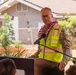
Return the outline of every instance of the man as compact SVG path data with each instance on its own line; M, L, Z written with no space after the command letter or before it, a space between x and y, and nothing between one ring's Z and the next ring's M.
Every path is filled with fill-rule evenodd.
M16 71L16 67L14 61L12 59L6 58L1 60L0 61L0 75L17 75Z
M58 25L58 23L53 17L51 9L47 7L46 7L42 9L41 12L42 19L45 25L41 27L40 32L39 30L38 36L40 37L44 34L47 36L45 37L44 38L40 40L40 43L39 50L41 50L40 55L39 53L39 58L44 58L44 59L52 61L57 63L58 65L59 70L57 70L60 71L60 74L59 73L58 71L58 73L58 75L63 75L64 75L64 69L66 65L67 62L70 58L60 53L70 54L68 55L71 55L70 49L71 45L67 35L64 28L61 27L63 26ZM61 52L61 53L56 52L54 51L53 50L53 49L58 51ZM50 51L49 47L50 48L52 49ZM44 47L45 45L47 47ZM57 75L57 73L56 71L56 75ZM42 46L43 44L44 46ZM47 48L48 46L49 48Z

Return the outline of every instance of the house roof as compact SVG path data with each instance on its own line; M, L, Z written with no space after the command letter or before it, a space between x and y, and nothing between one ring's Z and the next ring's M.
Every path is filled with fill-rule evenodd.
M24 1L28 1L32 3L40 6L41 7L47 7L51 8L53 12L60 13L76 13L76 1L74 0L26 0Z
M8 6L10 6L10 7L13 6L14 4L17 4L19 2L24 4L37 10L40 11L42 7L39 6L30 2L25 0L8 0L4 2L2 4L0 4L0 12L3 12L5 10L9 8ZM8 4L6 5L6 4ZM9 5L7 6L7 5Z
M66 13L76 14L76 7L75 9L76 5L76 1L74 0L7 0L7 2L6 3L10 6L12 6L17 3L20 2L33 8L39 11L44 7L48 7L51 8L54 13L64 14L63 13L65 14ZM5 10L9 8L5 6L2 5L4 4L0 5L0 12L4 11Z

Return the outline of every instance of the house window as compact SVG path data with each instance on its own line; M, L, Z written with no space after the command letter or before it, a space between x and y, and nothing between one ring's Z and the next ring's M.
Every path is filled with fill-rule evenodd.
M17 11L21 11L21 3L18 3L17 6Z
M26 12L28 10L28 6L24 5L25 4L18 3L16 7L16 11L19 12Z

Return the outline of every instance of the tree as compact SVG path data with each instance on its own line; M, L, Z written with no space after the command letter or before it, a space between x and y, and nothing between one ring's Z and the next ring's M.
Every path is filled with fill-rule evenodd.
M59 24L65 27L68 34L71 38L69 39L71 39L72 47L74 47L76 50L76 16L72 17L68 17L63 20L58 20Z
M8 57L10 53L8 52L10 52L9 48L10 44L12 44L14 42L15 38L11 36L14 36L14 30L13 26L11 22L11 18L6 12L4 15L5 19L4 20L4 27L3 25L0 29L0 43L2 44L2 48L3 46L5 50L5 53Z

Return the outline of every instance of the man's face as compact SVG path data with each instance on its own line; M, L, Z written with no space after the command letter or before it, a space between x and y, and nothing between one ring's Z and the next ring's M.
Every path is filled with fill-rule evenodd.
M45 9L41 11L41 14L43 22L47 25L50 23L53 17L53 16L50 10L49 9Z

